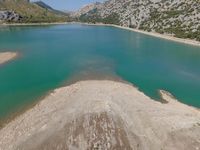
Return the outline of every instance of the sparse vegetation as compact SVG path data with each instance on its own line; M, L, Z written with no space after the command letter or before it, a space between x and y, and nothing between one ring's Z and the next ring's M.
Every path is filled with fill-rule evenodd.
M79 21L83 22L94 23L101 23L110 24L114 24L118 25L120 24L119 21L119 15L117 13L113 13L108 16L104 18L101 18L96 12L96 10L93 10L89 12L89 16L88 14L84 14L80 16Z

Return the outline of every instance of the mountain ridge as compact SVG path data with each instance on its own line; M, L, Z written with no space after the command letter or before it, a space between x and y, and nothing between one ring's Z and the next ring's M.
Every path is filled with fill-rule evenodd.
M33 3L38 5L39 6L52 12L59 15L66 15L68 14L62 11L58 10L57 10L53 8L47 4L40 0L38 1L33 2Z

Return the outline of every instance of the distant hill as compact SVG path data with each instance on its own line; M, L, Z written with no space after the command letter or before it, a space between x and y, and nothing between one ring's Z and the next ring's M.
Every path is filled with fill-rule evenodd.
M33 2L42 8L46 9L56 14L61 15L67 15L67 13L62 11L57 10L48 5L42 1L35 1L37 2Z
M38 1L34 2L34 3L43 8L50 10L55 10L53 8L42 1Z
M67 21L68 17L69 16L64 13L58 13L57 11L53 11L54 9L42 2L41 2L38 4L29 2L29 0L0 0L0 21L3 22L15 22L32 23L51 22ZM19 19L17 19L13 16L20 16ZM5 16L5 14L8 14L12 16ZM11 19L6 19L9 18Z
M100 8L102 5L102 3L98 2L94 3L92 3L84 6L77 11L76 11L72 13L71 14L72 17L78 17L82 15L84 15L91 11L96 9L100 9Z

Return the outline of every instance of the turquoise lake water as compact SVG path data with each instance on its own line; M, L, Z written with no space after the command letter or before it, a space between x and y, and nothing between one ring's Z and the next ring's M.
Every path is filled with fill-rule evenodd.
M0 66L0 119L36 101L42 96L54 89L64 85L70 80L77 80L85 77L90 78L114 78L118 77L132 83L149 96L159 100L158 89L163 89L168 91L173 94L176 98L182 102L196 107L200 107L200 47L197 47L170 41L112 27L75 25L56 25L52 26L34 26L12 27L0 27L0 51L17 51L21 55L16 59Z

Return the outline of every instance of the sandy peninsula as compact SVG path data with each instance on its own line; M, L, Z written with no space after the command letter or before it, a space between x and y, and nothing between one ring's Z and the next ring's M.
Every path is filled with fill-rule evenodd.
M103 80L103 81L90 80L78 82L69 86L57 89L35 106L8 124L0 130L0 150L11 150L15 149L24 150L61 150L65 149L74 150L98 149L119 150L129 150L133 149L144 150L196 150L200 149L200 111L195 108L182 104L177 101L165 91L160 91L163 98L168 103L163 103L153 100L145 95L132 85L120 82Z
M16 56L17 58L17 53L15 52L0 52L0 64L6 63L7 62L15 58Z

